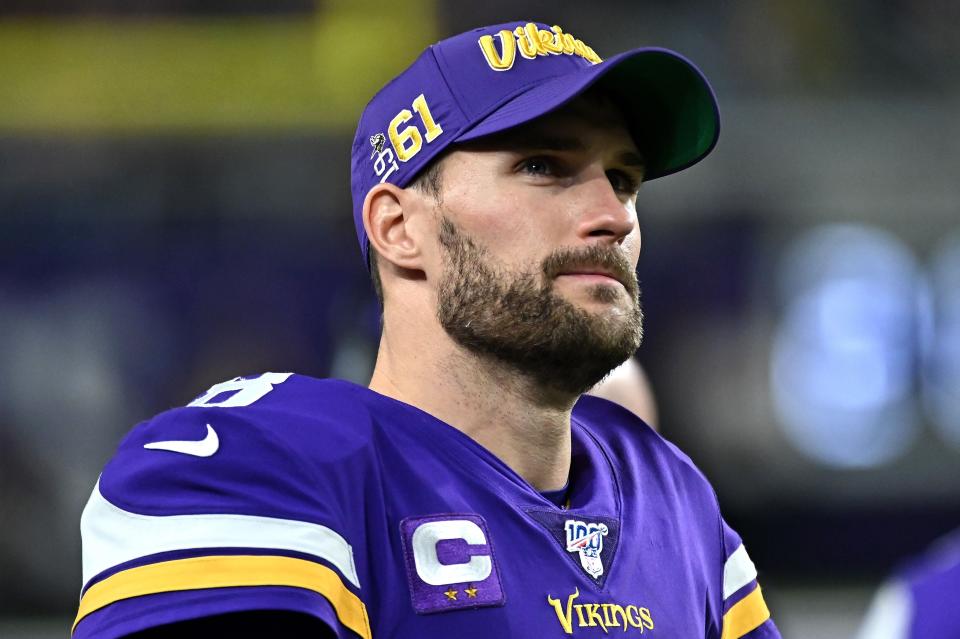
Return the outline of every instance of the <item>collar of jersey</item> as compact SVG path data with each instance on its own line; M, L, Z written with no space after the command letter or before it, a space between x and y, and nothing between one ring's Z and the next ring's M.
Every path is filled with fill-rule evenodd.
M560 508L544 496L497 456L460 430L417 407L376 392L368 388L344 381L357 392L380 423L387 422L391 428L409 426L409 420L389 419L397 409L407 412L430 430L430 434L418 433L418 437L433 441L433 436L441 437L452 445L434 444L430 450L447 457L455 464L469 463L471 458L479 461L481 466L508 478L531 503L519 504L524 506L548 504L556 509ZM568 497L570 510L620 517L620 493L613 466L606 451L587 426L574 417L571 421L572 435L572 455ZM499 491L504 499L515 501L514 496Z

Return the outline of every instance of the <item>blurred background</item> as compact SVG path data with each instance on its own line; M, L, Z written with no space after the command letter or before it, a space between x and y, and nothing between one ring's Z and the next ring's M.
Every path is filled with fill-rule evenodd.
M415 0L1 0L0 19L0 637L35 639L67 635L81 584L78 517L100 469L130 426L166 408L184 404L219 380L271 370L367 381L378 335L378 311L357 249L350 211L349 148L357 118L369 96L435 39L477 26L527 18L560 25L604 55L645 44L672 47L696 61L715 85L724 118L719 147L705 162L679 175L644 185L639 204L644 243L639 269L647 320L645 341L638 354L658 397L661 432L687 451L713 481L728 519L746 540L785 639L851 637L879 580L901 561L960 523L960 37L960 4L949 0L673 0L566 2Z

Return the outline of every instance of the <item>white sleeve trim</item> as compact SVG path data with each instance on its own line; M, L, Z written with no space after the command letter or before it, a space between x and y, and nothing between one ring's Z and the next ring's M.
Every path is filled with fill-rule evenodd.
M883 585L877 592L860 629L857 639L908 639L910 626L913 615L913 603L909 592L904 584L894 581Z
M757 571L743 544L741 544L727 559L724 566L723 579L723 598L726 599L738 590L752 581L757 578Z
M355 586L360 587L351 545L333 529L318 524L294 520L237 514L211 514L152 516L126 511L111 503L100 493L98 480L81 518L81 532L83 547L83 584L101 572L119 564L156 553L180 550L226 547L289 550L314 555L327 561Z

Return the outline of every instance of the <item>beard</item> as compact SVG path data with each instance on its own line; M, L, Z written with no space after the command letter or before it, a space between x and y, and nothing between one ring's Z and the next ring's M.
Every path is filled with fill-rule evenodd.
M510 366L542 388L578 396L591 388L612 370L635 352L642 340L642 317L636 273L619 248L595 245L587 247L558 249L546 257L537 268L514 273L499 265L444 215L441 219L439 239L444 252L444 272L439 283L437 310L439 322L454 341L472 352ZM626 312L590 312L575 305L553 290L553 280L572 267L598 266L609 271L624 284L630 307ZM597 301L610 304L625 294L617 287L598 283L587 292Z

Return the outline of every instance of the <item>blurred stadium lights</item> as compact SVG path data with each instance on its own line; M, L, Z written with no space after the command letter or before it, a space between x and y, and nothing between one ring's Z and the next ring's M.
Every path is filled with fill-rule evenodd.
M931 334L923 353L923 404L929 419L947 441L960 449L960 230L943 239L932 257L929 276L933 317Z
M919 429L919 416L913 391L914 369L917 354L919 269L909 249L896 237L869 226L823 225L800 237L791 247L781 267L781 299L787 301L784 316L773 343L770 379L775 410L787 437L803 453L821 463L842 468L862 468L883 464L905 453Z

